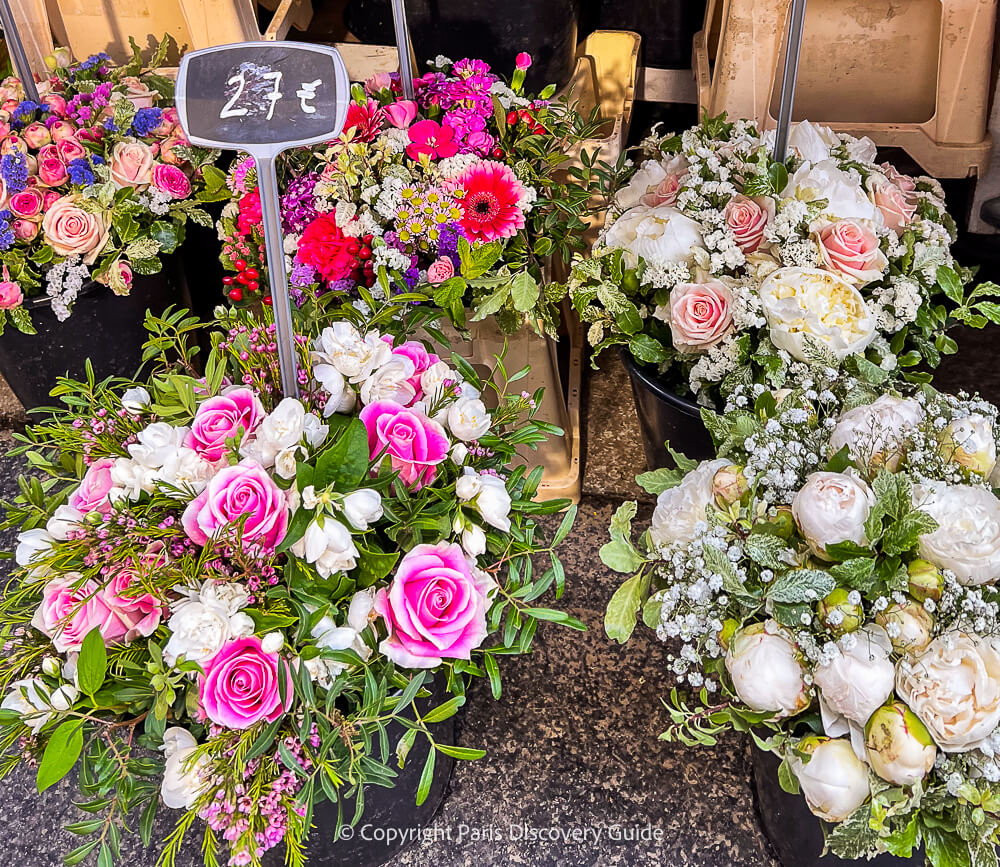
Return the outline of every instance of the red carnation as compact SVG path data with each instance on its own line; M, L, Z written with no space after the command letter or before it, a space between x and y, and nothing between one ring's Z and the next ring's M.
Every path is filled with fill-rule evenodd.
M331 214L323 214L315 219L307 226L298 243L298 257L299 261L316 269L327 283L349 277L358 264L358 253L361 246L356 238L345 236L336 223L335 217Z

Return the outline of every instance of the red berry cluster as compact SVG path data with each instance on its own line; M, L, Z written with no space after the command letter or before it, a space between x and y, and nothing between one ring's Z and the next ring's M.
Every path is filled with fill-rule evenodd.
M235 302L243 301L244 289L251 292L257 292L260 287L259 279L260 273L256 267L249 266L245 259L237 259L233 261L233 265L237 272L236 276L228 275L223 278L223 284L232 287L228 292L228 297ZM265 298L265 303L269 299Z
M509 111L506 117L507 125L512 127L522 122L527 127L531 134L538 135L542 135L548 132L545 128L530 112L536 108L533 104L526 108Z
M352 238L348 241L347 249L355 258L355 266L350 276L357 283L363 283L368 287L374 285L375 279L372 248L373 234L367 234L358 239Z

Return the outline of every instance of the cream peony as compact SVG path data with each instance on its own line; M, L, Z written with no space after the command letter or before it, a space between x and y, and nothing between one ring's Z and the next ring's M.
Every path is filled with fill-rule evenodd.
M663 491L658 496L649 532L651 540L656 547L661 549L672 543L689 541L694 537L696 524L706 521L706 508L714 502L714 477L719 470L731 464L726 458L703 462L696 468L685 475L680 485Z
M809 736L799 741L795 746L796 750L810 755L808 763L792 753L789 758L789 764L798 781L810 810L821 819L831 822L842 822L869 799L868 769L857 756L849 740Z
M862 296L854 286L829 271L807 268L781 268L769 275L760 286L761 302L772 342L779 348L785 350L798 360L810 361L809 343L817 344L839 359L861 352L872 342L876 333L876 321Z
M836 453L846 446L850 457L857 465L873 470L883 467L895 472L904 453L906 441L910 433L922 418L922 410L919 403L911 399L903 399L890 395L882 395L872 403L857 407L845 413L839 418L831 432L830 441L830 453Z
M673 207L638 205L621 214L606 230L603 240L605 246L626 251L625 261L631 267L636 267L640 258L654 264L690 263L697 249L703 247L703 240L699 224Z
M997 452L996 443L991 422L982 415L973 414L964 418L953 419L942 432L939 439L942 456L986 478L990 477L997 465Z
M965 752L974 749L989 736L1000 723L1000 644L993 638L953 632L934 639L923 653L903 658L897 666L896 689L898 694L926 726L940 748L947 753Z
M750 709L761 712L773 711L776 718L792 716L806 709L810 703L809 691L804 679L805 674L800 654L787 635L774 620L748 626L732 636L725 659L725 664L737 695Z
M806 202L826 200L827 204L823 207L822 215L833 219L856 219L863 220L880 227L883 221L880 211L870 199L857 174L843 171L834 159L825 159L814 163L805 162L793 173L781 194L782 198L793 198Z
M860 478L848 473L814 472L808 476L804 485L795 495L791 505L792 513L803 537L815 555L828 560L826 546L846 541L850 541L862 546L867 544L864 527L871 508L875 502L875 496L866 483Z
M888 782L900 786L912 786L924 778L933 768L937 752L935 744L926 728L916 715L901 702L895 702L875 711L865 729L865 743L867 760L876 774Z
M874 712L887 700L893 689L896 670L889 656L892 649L888 635L881 626L869 625L853 633L849 649L841 648L836 657L817 666L814 672L814 681L819 690L825 709L843 717L862 728ZM824 712L824 723L828 715Z
M788 147L797 152L801 159L814 164L831 158L831 149L838 146L840 142L838 135L831 128L810 122L806 120L793 124L788 137Z
M934 482L924 485L915 485L913 489L913 504L930 515L938 522L938 529L920 536L919 551L921 557L942 568L951 570L962 585L993 584L1000 576L1000 501L989 489L967 485L948 485L942 482Z

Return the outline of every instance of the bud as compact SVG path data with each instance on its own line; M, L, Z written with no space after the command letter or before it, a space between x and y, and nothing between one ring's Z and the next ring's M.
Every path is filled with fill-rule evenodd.
M723 649L728 650L733 636L739 627L738 621L732 619L728 619L723 622L723 627L718 636L718 640Z
M45 65L51 72L59 68L68 68L72 62L72 56L70 50L65 47L56 47L52 53L44 58Z
M857 757L849 740L843 738L833 739L826 737L811 735L798 741L788 762L798 781L809 808L813 814L828 822L842 822L869 799L868 767ZM804 753L810 757L808 761L804 761L795 753Z
M918 558L912 561L907 567L909 588L909 593L919 601L923 601L927 599L940 600L943 590L943 577L939 568L927 560Z
M953 419L944 429L939 436L939 451L942 457L960 465L972 472L987 478L996 466L997 460L996 444L990 421L980 414L974 414L967 417Z
M879 708L872 716L865 727L865 744L868 760L875 773L887 782L900 786L911 786L923 779L933 768L936 755L936 745L922 722L904 703L897 701Z
M729 465L719 469L713 477L712 488L715 501L720 508L724 508L732 504L744 501L749 491L749 487L742 468L735 465Z
M894 649L898 654L920 652L926 648L931 641L934 622L932 615L917 600L909 599L903 603L894 603L876 615L875 621L885 628Z
M776 515L769 521L777 527L777 535L781 538L787 540L792 536L796 529L796 525L793 514L789 506L779 506Z
M833 635L838 636L857 630L864 621L864 611L861 604L854 604L849 601L850 592L845 588L838 587L817 604L816 613L823 624Z
M51 677L59 677L61 673L61 665L59 660L54 657L47 657L42 660L41 668L44 674Z
M753 710L761 712L773 712L775 718L789 717L804 711L811 702L810 691L804 680L805 674L801 655L788 634L774 621L770 620L762 623L756 623L736 632L731 638L725 659L725 665L737 695L743 703Z

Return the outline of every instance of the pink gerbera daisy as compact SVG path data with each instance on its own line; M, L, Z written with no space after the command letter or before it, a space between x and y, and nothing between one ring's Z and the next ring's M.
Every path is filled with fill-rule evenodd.
M483 161L470 166L457 178L458 186L466 192L462 200L463 212L461 225L470 240L487 242L512 236L526 225L520 202L525 193L524 187L509 167L497 161Z

